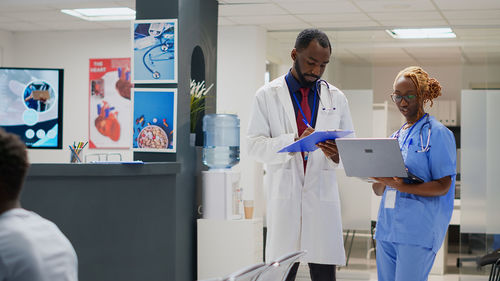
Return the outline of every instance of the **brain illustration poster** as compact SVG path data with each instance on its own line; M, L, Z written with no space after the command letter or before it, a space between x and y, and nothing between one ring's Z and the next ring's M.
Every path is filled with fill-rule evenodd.
M132 67L133 71L132 80L135 83L177 83L177 56L178 51L177 42L177 19L164 19L162 20L139 20L132 22L131 35L133 39L132 44Z
M153 89L149 88L145 89L134 88L133 95L133 105L134 109L133 116L133 149L141 151L164 152L176 152L176 128L177 94L177 89Z
M90 59L89 64L89 148L130 148L131 138L130 130L132 130L130 122L132 118L132 114L131 91L132 85L130 81L130 58L107 58L103 59Z

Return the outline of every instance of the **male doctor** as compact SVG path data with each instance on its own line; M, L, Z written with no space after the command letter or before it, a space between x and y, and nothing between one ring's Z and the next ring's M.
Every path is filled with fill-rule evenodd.
M320 78L329 62L331 54L331 46L326 33L316 29L306 29L299 33L291 54L293 66L289 72L265 85L257 91L248 130L249 155L268 165L264 185L267 204L267 223L266 260L268 262L286 254L305 249L308 253L299 261L308 263L312 281L335 281L335 265L345 265L339 197L334 167L339 163L338 149L332 139L317 145L321 148L313 152L289 154L276 152L283 147L318 130L354 130L346 97L340 90ZM300 263L295 263L286 280L294 280Z

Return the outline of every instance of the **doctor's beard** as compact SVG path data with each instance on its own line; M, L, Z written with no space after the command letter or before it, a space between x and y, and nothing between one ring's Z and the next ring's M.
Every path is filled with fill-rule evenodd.
M303 74L297 61L294 61L294 67L297 73L301 87L304 87L311 88L318 79L320 79L320 76L318 76L311 74ZM305 79L305 76L308 76L316 78L317 79L311 82L310 82Z

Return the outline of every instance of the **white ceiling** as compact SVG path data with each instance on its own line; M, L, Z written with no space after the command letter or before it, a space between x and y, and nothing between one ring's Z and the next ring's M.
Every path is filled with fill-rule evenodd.
M334 45L334 54L336 59L349 64L383 64L406 63L424 64L441 63L500 63L500 0L300 0L219 0L219 26L258 25L268 31L268 41L275 46L269 49L272 57L287 60L297 34L302 28L316 27L326 31ZM116 7L125 6L135 9L135 0L102 0L98 1L72 0L0 0L0 29L14 32L33 31L83 30L102 29L130 29L130 22L89 22L61 13L59 9L77 8ZM385 32L386 28L403 27L443 27L450 26L458 36L454 39L438 39L402 40L394 39Z

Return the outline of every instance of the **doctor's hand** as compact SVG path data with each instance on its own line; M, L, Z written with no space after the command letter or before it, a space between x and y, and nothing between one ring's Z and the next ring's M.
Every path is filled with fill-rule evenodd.
M395 177L374 177L371 179L373 179L382 184L385 186L390 186L398 190L404 185L403 178Z
M295 139L295 141L296 141L305 137L313 133L314 132L314 128L310 127L307 127L303 132L299 138Z
M329 158L333 161L338 164L339 162L339 155L337 146L335 142L335 140L326 140L326 141L315 144L320 148L327 158Z

